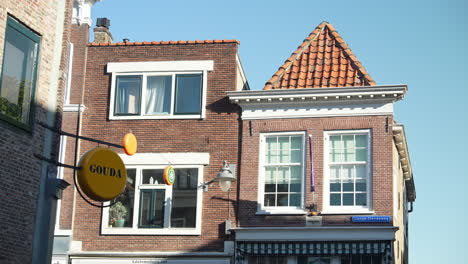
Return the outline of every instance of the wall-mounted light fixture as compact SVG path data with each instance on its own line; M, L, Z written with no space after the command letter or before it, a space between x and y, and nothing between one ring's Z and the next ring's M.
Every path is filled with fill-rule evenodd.
M225 159L223 162L223 166L218 173L216 177L212 180L203 184L203 190L206 191L208 190L208 185L212 184L214 182L218 182L222 191L224 192L228 192L231 186L231 182L236 181L236 179L228 165L227 161Z

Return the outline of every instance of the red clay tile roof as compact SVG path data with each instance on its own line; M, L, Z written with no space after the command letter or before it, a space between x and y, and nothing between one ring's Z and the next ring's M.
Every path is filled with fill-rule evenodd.
M327 22L322 22L304 41L292 54L265 85L264 90L275 89L317 88L322 87L336 87L376 85L374 81L370 76L332 25Z
M189 44L208 44L229 43L235 43L239 44L241 43L237 40L202 40L188 41L184 41L178 40L180 41L166 41L136 42L128 42L106 43L88 43L88 46L133 46L154 45L168 45Z

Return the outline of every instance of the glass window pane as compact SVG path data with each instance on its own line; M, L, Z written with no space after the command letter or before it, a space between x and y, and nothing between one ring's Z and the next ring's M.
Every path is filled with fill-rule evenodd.
M126 187L123 194L117 197L115 201L118 201L114 205L109 208L109 225L115 227L132 227L133 223L134 206L135 188L135 183L136 169L127 169L127 182ZM121 207L125 207L122 211ZM117 203L120 202L120 204Z
M330 166L330 178L333 179L338 179L342 178L340 176L340 166Z
M183 169L175 169L176 177L175 183L178 181L183 182L188 184L175 184L173 186L172 200L171 221L171 228L196 228L197 193L198 169L192 168Z
M354 144L354 135L343 135L343 148L347 149L351 149L355 147Z
M302 154L302 150L292 150L291 153L291 162L294 163L302 163L303 156Z
M277 183L280 184L288 184L289 182L289 167L278 167L277 174Z
M175 108L175 114L197 114L201 112L201 93L202 75L176 75L176 85Z
M170 113L171 97L172 76L151 76L147 78L146 97L145 113L148 115L168 114Z
M277 206L288 206L288 196L290 195L286 194L278 194L277 197L278 201L277 199Z
M356 161L367 161L367 149L356 149Z
M115 114L125 115L126 114L140 114L140 102L141 80L141 76L117 76L116 86L115 109Z
M25 123L29 122L30 107L34 82L34 75L36 71L37 54L38 48L38 43L12 26L14 23L23 30L35 35L33 32L8 17L7 25L5 32L5 43L3 57L2 76L0 90L0 112L18 121Z
M273 194L265 194L264 205L265 206L276 206L276 200L275 196L277 195Z
M301 179L302 175L301 170L301 166L293 166L291 167L290 168L290 184L291 182L290 191L293 192L301 192Z
M334 206L338 206L341 205L341 194L336 194L332 193L331 195L330 193L330 205Z
M357 181L356 184L356 191L366 191L366 189L367 185L365 181Z
M365 193L356 193L356 205L366 206L367 204L367 194Z
M279 136L278 139L278 143L281 150L288 150L289 152L290 148L290 143L289 138L291 137L287 136Z
M301 150L302 148L302 137L300 136L292 136L291 139L291 149L297 150Z
M344 195L343 193L343 205L346 206L350 206L354 205L354 194L345 193Z
M291 151L289 150L281 150L280 153L281 154L280 159L280 163L291 163Z
M355 136L356 138L356 147L367 147L367 135L357 135Z
M338 181L334 181L330 183L330 191L333 192L340 192L341 190L341 183Z
M278 164L280 162L279 159L279 151L275 150L271 150L266 153L267 157L267 164Z
M353 192L354 190L354 184L351 180L351 182L347 181L348 182L343 182L343 191L348 192Z
M333 162L342 162L344 161L343 154L344 150L342 149L335 149L330 152L330 161Z
M343 165L341 169L341 178L344 180L348 180L348 181L353 179L354 177L354 165Z
M265 183L267 184L271 184L271 183L275 184L276 182L276 167L266 167L265 172Z
M146 228L162 228L164 224L164 212L165 194L165 190L142 190L140 200L139 227Z
M356 170L356 179L366 179L367 177L367 167L364 165L357 165L355 166Z
M299 207L301 206L301 194L299 193L292 193L290 196L290 206L294 206Z
M267 151L278 150L278 146L277 137L266 137L266 149Z
M163 175L163 169L147 169L142 171L142 184L164 184Z
M356 158L355 157L355 149L351 148L349 148L344 150L344 161L347 162L354 162Z
M333 149L341 149L343 148L343 144L341 140L341 136L330 136L330 147Z

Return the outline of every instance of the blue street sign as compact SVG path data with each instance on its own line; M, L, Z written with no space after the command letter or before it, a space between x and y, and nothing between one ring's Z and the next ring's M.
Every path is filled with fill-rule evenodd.
M352 216L352 222L357 223L387 223L391 221L391 216Z

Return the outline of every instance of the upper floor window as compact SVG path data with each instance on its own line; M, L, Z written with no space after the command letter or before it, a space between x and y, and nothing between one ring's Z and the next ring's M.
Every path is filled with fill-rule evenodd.
M325 211L370 211L372 199L371 182L371 135L369 130L354 131L350 131L331 131L325 133L325 146L324 161L325 159L324 205Z
M108 63L108 72L113 73L112 78L111 101L110 110L110 119L179 119L204 118L205 112L206 88L207 71L212 69L213 65L213 61L165 61L161 62L146 62Z
M300 210L304 207L304 186L304 133L300 132L294 132L292 133L277 133L261 134L260 164L259 191L260 212L267 213L285 213L304 212Z
M163 176L164 167L158 166L146 166L132 167L128 165L127 171L128 183L124 194L117 198L118 203L108 208L104 209L103 229L103 233L110 234L199 234L201 214L201 188L198 188L199 178L202 174L203 167L195 165L193 166L176 166L175 170L176 176L174 185L169 186L164 183ZM126 208L122 210L117 207L123 207ZM118 212L123 210L124 214Z
M28 129L31 122L31 116L35 90L36 75L40 36L22 24L8 16L5 31L5 42L0 87L0 117L5 120L12 122Z

